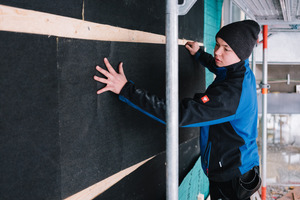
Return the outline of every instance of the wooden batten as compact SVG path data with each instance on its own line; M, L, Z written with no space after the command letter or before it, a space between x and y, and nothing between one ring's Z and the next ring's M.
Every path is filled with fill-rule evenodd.
M30 10L17 8L8 6L0 5L0 31L6 31L15 32L44 35L78 39L107 41L126 42L143 43L166 44L166 36L147 32L127 29L103 24L95 23L73 18L56 15L47 13ZM179 45L183 45L188 41L184 39L179 39L178 41ZM200 45L204 45L201 42Z
M155 157L156 156L153 156L141 162L136 164L117 173L93 185L69 197L64 200L89 200L93 199L98 196L104 192L112 186L128 175L147 162Z

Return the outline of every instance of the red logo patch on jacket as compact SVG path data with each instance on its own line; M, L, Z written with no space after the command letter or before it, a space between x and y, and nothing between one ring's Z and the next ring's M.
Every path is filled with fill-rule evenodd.
M209 99L207 95L206 95L201 98L201 99L203 103L205 103L209 101Z

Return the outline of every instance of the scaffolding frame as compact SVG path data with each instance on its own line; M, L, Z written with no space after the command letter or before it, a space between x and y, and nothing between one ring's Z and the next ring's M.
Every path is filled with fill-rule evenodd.
M177 1L171 0L167 0L166 3L166 200L178 200L178 181L179 177L178 173L179 159L179 143L179 129L178 118L179 114L178 99L178 81L179 83L178 74L178 15L185 15L192 7L197 0L184 0L183 4L179 5Z

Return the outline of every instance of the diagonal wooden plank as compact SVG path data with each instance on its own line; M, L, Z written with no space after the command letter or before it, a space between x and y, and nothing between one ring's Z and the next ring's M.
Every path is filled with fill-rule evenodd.
M98 196L104 192L112 186L131 173L144 164L155 157L156 156L153 156L141 162L136 164L117 173L93 185L69 197L64 200L89 200L94 198Z

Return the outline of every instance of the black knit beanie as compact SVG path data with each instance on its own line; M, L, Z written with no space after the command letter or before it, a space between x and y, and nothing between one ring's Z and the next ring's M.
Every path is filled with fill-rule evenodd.
M254 46L258 38L258 35L260 31L260 27L257 22L256 22L252 20L245 20L243 21L235 22L222 27L216 35L216 39L218 37L223 39L232 49L241 60L245 60L250 56Z

